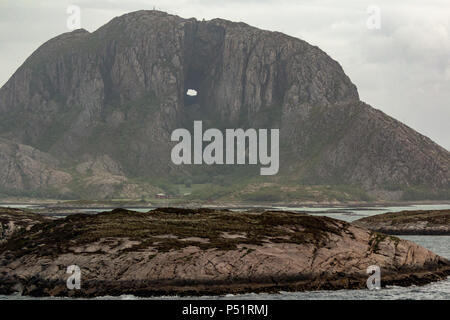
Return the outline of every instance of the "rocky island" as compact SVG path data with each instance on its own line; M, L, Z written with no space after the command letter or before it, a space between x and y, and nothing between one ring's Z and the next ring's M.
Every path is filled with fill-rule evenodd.
M293 291L324 289L365 288L367 277L366 270L368 266L377 265L381 268L382 285L419 285L446 278L450 273L449 261L412 242L374 232L356 225L326 217L318 217L300 213L258 210L242 212L207 209L161 208L146 212L138 212L121 209L95 214L75 214L63 219L45 219L27 228L23 228L10 235L8 240L0 245L0 294L18 293L34 296L78 296L86 297L129 294L141 296L164 295L216 295L232 293ZM78 265L81 271L81 290L69 290L65 284L69 276L66 272L69 265ZM30 213L16 213L29 220Z
M387 213L364 218L358 220L354 222L357 225L375 231L393 235L450 235L450 210L432 210L426 211L422 210L412 211L404 211L392 213Z

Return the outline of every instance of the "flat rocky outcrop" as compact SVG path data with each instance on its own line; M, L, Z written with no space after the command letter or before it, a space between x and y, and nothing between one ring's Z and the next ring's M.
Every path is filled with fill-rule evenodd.
M325 217L315 217L304 214L284 212L232 212L227 210L166 208L142 213L119 209L94 215L73 215L63 219L43 223L13 236L9 241L0 246L0 294L11 294L18 291L25 295L42 296L96 296L130 294L142 296L157 295L187 295L290 291L325 289L365 288L367 277L366 270L371 264L381 267L383 285L392 284L400 285L423 284L442 279L450 274L450 262L411 242L373 232L345 222ZM66 267L77 264L81 270L81 290L68 290L66 286Z
M395 235L450 235L450 209L445 210L432 210L426 211L422 210L414 211L404 211L392 213L387 213L364 218L355 221L354 224L374 231Z

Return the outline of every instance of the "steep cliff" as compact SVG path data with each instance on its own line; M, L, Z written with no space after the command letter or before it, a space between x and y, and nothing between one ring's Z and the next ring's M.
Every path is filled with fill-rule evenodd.
M93 33L81 30L61 35L47 42L35 51L0 90L0 135L6 139L35 148L51 155L64 163L63 170L69 171L89 159L107 156L120 168L122 177L143 179L147 181L177 177L194 177L200 171L173 165L170 160L170 133L178 127L191 128L193 120L203 120L205 127L230 128L280 128L281 145L279 183L316 184L354 185L365 190L402 190L413 187L425 187L431 189L445 189L450 187L450 153L419 133L360 101L356 87L345 74L339 64L318 48L298 39L280 33L261 30L244 24L217 19L206 21L186 19L156 11L138 11L114 19ZM210 176L219 174L233 176L233 169L227 170L206 168ZM196 89L197 97L186 97L187 89ZM0 186L9 187L5 179L0 179Z

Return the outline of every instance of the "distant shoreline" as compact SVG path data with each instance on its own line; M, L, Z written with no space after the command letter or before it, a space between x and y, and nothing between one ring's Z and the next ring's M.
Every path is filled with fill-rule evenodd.
M183 208L196 207L226 208L249 209L275 207L296 208L301 207L324 208L333 208L382 207L397 207L419 205L450 205L450 200L432 200L410 201L378 201L366 202L362 201L340 202L289 202L285 203L269 202L249 203L251 202L217 201L190 201L175 203L169 203L166 205L162 205L161 201L153 202L149 201L143 202L139 200L71 200L35 199L0 199L0 206L37 206L49 208L96 209L112 209L125 206L129 208L140 209L162 207L166 206Z

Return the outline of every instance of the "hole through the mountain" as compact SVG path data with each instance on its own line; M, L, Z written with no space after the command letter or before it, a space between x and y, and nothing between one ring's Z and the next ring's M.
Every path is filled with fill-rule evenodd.
M194 89L191 88L187 90L185 96L185 105L188 106L193 105L198 103L198 91Z
M188 89L186 93L187 96L193 97L197 96L197 90L192 89Z

